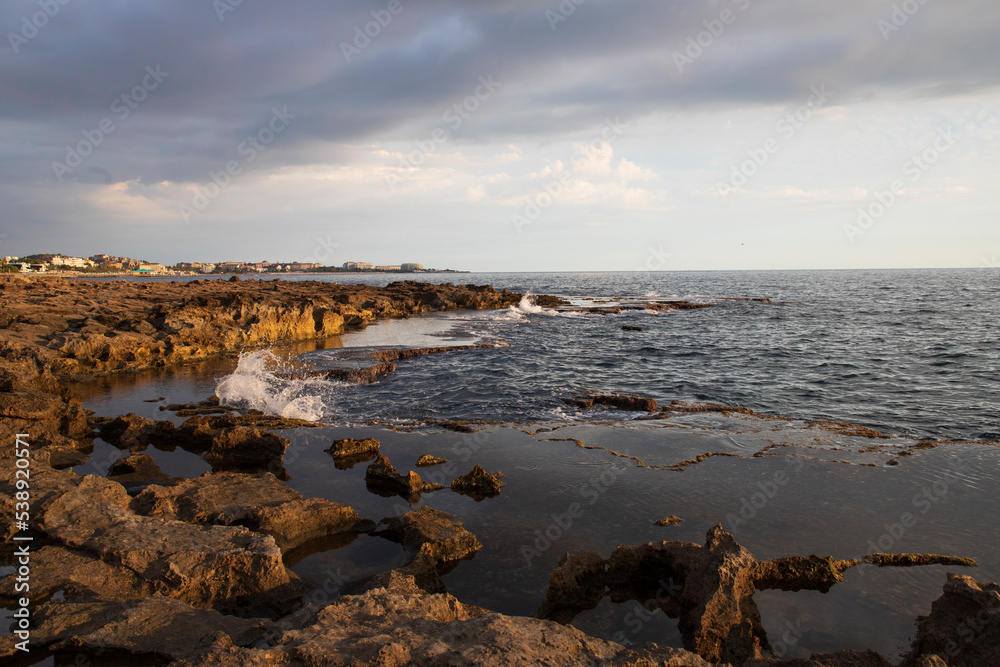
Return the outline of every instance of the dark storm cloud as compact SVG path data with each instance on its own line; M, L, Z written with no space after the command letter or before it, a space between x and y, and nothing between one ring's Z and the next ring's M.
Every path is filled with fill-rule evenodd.
M805 3L793 0L723 0L713 3L673 0L498 1L400 0L400 9L369 43L354 37L373 19L372 10L385 20L389 0L333 2L245 0L219 15L220 0L152 1L42 0L58 10L28 41L5 39L0 54L0 178L5 182L54 179L52 162L65 160L67 144L75 144L107 117L116 127L67 180L128 179L198 181L236 156L240 143L266 126L274 108L287 109L296 119L256 164L336 159L337 145L364 143L410 124L439 124L442 112L474 91L479 77L494 74L503 92L457 132L468 138L508 141L546 138L597 125L607 116L646 114L707 105L799 102L811 84L827 83L843 100L879 89L881 94L949 96L993 86L1000 80L1000 5L983 0ZM734 20L690 62L678 66L676 58L727 9ZM4 3L0 25L19 36L24 20L41 11L38 0ZM122 120L119 99L143 84L150 67L169 74ZM894 5L916 8L912 15L898 14L893 26Z

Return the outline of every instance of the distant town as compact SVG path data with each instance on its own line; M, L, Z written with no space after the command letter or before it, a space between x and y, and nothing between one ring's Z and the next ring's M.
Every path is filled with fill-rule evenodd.
M0 272L40 273L53 272L68 272L82 274L157 276L213 274L257 274L359 272L388 273L464 273L450 269L425 269L421 263L404 263L396 265L377 265L369 262L349 261L340 266L326 266L312 262L280 262L222 261L214 263L204 262L182 262L169 266L138 259L100 254L85 258L47 253L18 257L6 256L0 266Z

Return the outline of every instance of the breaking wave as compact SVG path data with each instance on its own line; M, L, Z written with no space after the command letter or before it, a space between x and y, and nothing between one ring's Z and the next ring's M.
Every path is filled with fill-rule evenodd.
M256 409L270 415L276 415L291 419L301 419L309 421L317 421L322 418L326 410L326 406L318 395L332 383L319 379L291 379L281 376L285 366L269 349L240 354L237 367L233 373L221 379L216 387L215 393L222 404L247 409Z

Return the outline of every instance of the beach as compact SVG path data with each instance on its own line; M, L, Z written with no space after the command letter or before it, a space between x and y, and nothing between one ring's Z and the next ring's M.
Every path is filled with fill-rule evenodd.
M0 277L4 529L8 546L31 538L31 639L34 650L98 660L103 654L156 664L752 664L879 665L988 664L998 641L1000 503L991 492L1000 476L993 379L971 388L968 377L988 377L997 356L979 309L993 284L980 273L875 275L834 303L820 286L832 279L860 285L856 276L589 276L496 274L486 286L421 283L363 276L354 284L300 280L103 281ZM31 518L26 529L15 522L18 460L30 460ZM12 548L0 594L11 619L19 606ZM1 638L3 655L18 656L16 633Z

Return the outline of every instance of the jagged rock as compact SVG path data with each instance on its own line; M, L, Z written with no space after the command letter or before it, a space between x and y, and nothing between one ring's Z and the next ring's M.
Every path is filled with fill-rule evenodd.
M655 521L655 525L662 527L667 527L682 524L684 520L674 515L669 516L669 517Z
M419 458L416 463L416 467L431 467L444 464L449 461L446 459L430 455L424 455Z
M40 607L34 617L35 624L31 636L31 649L36 650L46 648L58 651L120 651L135 657L157 656L168 659L182 658L197 652L223 636L243 645L250 645L264 633L269 621L259 618L247 619L224 615L214 610L197 609L176 600L162 597L155 597L139 601L59 601ZM3 637L0 641L0 657L15 656L13 637Z
M911 652L903 664L907 667L916 667L921 657L935 655L945 660L951 667L968 667L995 664L1000 652L1000 586L994 583L984 584L968 576L949 573L941 597L933 602L930 615L918 618L917 635Z
M763 659L770 649L753 596L757 560L718 525L708 532L705 547L691 543L677 542L619 547L606 561L593 551L581 556L566 556L550 574L549 590L536 616L568 623L582 610L594 608L606 594L617 602L632 599L656 602L668 617L679 618L679 626L687 649L710 661L740 663L753 659Z
M455 492L470 496L478 502L486 498L496 497L506 484L498 479L503 476L500 472L492 474L486 472L480 465L476 464L472 471L465 475L458 478L451 483L451 489Z
M379 454L380 450L380 445L379 441L373 438L368 438L361 440L351 439L347 439L337 440L332 443L331 447L326 450L335 458L353 458L367 455L372 456Z
M404 498L417 499L421 493L443 489L444 485L428 482L424 482L416 472L411 471L405 476L401 475L386 457L380 454L371 465L367 468L365 478L367 487L372 491L381 495L399 495Z
M352 508L322 499L305 499L270 473L251 475L236 473L207 473L198 478L180 481L176 486L149 486L131 501L131 508L139 514L205 525L238 525L272 536L283 553L309 541L349 530L358 522L358 515Z

